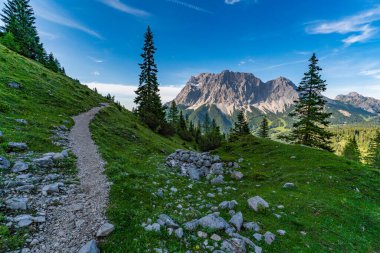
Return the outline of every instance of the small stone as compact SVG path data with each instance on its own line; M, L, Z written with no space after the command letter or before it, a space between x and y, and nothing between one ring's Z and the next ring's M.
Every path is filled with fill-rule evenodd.
M277 230L277 233L282 236L286 234L286 231L284 230Z
M15 210L25 210L29 207L27 206L28 200L28 198L20 198L14 197L16 198L12 198L5 201L5 203L8 209Z
M184 230L193 231L198 227L199 224L199 221L197 220L192 220L194 221L185 222L187 223L183 224L183 227L186 229Z
M175 193L178 191L177 188L173 187L171 187L170 190Z
M258 233L256 233L252 236L258 241L261 241L262 239L262 235Z
M211 180L211 184L223 184L224 182L224 177L221 175L220 175L216 177Z
M30 225L34 222L32 220L28 219L22 219L24 220L20 220L17 225L19 227L25 227Z
M100 253L100 250L98 248L95 240L91 240L91 241L87 243L80 249L79 253Z
M199 225L203 227L203 228L212 229L218 230L227 228L229 225L224 219L220 217L215 214L210 214L200 219L199 220Z
M38 166L38 167L47 168L54 166L54 162L53 161L52 156L44 156L44 157L32 160L34 161L32 162Z
M288 189L296 187L295 186L295 184L290 182L288 182L284 184L283 187L283 188Z
M181 228L179 228L175 230L175 234L177 238L182 238L184 234L183 229Z
M102 225L97 232L96 236L99 237L103 237L107 236L113 232L115 228L114 225L113 225L109 223L106 223Z
M300 231L301 235L306 236L308 234L304 231Z
M244 223L243 227L248 230L256 231L256 232L260 231L260 228L258 224L254 222L246 222L248 223Z
M244 177L243 173L242 173L238 171L235 171L231 173L231 178L232 178L236 180L240 180Z
M208 235L206 235L208 234L202 231L198 231L197 234L198 237L203 238L207 238Z
M8 150L11 151L24 151L28 149L28 148L27 144L23 143L15 142L9 142L8 145Z
M24 119L16 119L15 121L19 123L27 125L28 123L28 121Z
M215 196L216 195L212 193L209 193L208 192L207 197L214 198Z
M161 227L160 224L156 223L151 224L153 225L149 225L145 227L145 230L148 231L152 231L159 232Z
M7 169L10 167L10 163L5 157L1 157L0 155L0 169Z
M12 172L15 173L23 172L24 171L28 170L29 166L29 165L23 162L19 161L17 161L12 168Z
M243 224L243 216L241 212L236 213L232 218L231 218L229 222L239 231L240 231Z
M47 185L42 188L42 192L44 196L46 196L50 193L58 193L59 191L59 186L62 184L58 183L54 183L54 184Z
M213 240L218 242L222 240L222 239L219 235L215 234L213 234L210 238Z
M275 235L272 233L268 231L268 233L267 231L264 235L265 242L269 245L271 245L274 240L275 240Z
M9 84L8 82L8 87L15 89L20 89L21 88L21 84L20 84L16 82L10 82Z
M160 214L162 215L159 215L159 219L163 222L165 226L170 227L175 229L179 228L179 225L174 222L172 218L171 219L168 215L164 214Z
M259 196L256 196L249 199L248 198L248 203L249 207L256 211L256 212L263 208L263 209L268 208L269 208L269 204L263 199Z

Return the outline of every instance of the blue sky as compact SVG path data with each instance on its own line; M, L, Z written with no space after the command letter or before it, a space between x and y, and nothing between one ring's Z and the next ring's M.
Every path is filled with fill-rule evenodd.
M140 55L145 30L149 24L154 32L157 50L156 59L159 69L159 80L162 86L163 101L171 99L191 76L203 72L219 72L226 69L253 73L265 82L280 76L285 76L297 84L307 68L307 60L314 51L320 59L320 64L323 69L322 74L329 84L327 95L333 97L338 94L354 91L380 99L380 1L366 0L226 0L30 0L36 12L39 34L47 49L54 52L61 62L69 75L104 91L113 93L130 108L134 89L138 82Z

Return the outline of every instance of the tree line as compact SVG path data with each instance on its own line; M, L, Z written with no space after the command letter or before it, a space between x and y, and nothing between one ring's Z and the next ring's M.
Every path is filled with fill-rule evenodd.
M65 74L65 70L61 65L56 57L51 53L48 54L44 48L43 43L41 42L36 28L35 21L36 20L33 8L30 4L30 0L8 0L4 5L0 17L3 22L3 26L0 27L1 32L0 35L0 43L2 44L11 50L16 52L30 59L35 60L54 72Z

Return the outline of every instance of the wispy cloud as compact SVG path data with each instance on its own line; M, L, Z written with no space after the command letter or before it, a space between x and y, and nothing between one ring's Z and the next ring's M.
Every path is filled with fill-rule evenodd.
M365 70L360 72L361 75L373 77L377 79L380 79L380 69L373 69L369 70Z
M341 41L348 46L355 43L364 42L373 37L377 33L378 29L373 23L380 20L380 6L377 6L372 9L337 21L327 22L324 21L320 22L314 22L314 24L307 26L306 31L310 34L332 34L334 33L351 35Z
M89 59L96 63L103 63L104 61L100 59L95 58L90 56L88 56Z
M59 35L44 31L41 30L38 32L40 36L46 38L50 40L55 40L60 37L59 36Z
M225 0L225 3L231 5L241 2L241 0Z
M166 0L169 2L174 3L181 6L201 12L212 14L212 12L195 5L187 3L188 2L184 2L179 0Z
M36 16L46 20L57 24L75 29L86 33L99 39L103 39L103 38L100 34L93 30L89 28L70 17L64 15L62 10L59 9L59 8L48 3L48 1L35 1L33 4L34 11L35 9Z
M101 75L99 71L94 71L91 73L95 76L100 76Z
M252 58L246 58L248 59L241 60L238 65L241 66L251 63L253 63L256 61Z
M145 17L143 16L148 16L151 15L147 12L143 10L135 8L125 4L119 0L98 0L102 3L106 5L122 12L136 16Z

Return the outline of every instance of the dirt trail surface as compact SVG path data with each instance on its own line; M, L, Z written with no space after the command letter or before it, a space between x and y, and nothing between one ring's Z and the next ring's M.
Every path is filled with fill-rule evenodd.
M96 233L99 227L106 222L105 212L108 199L109 184L106 177L103 173L104 169L104 162L99 153L97 147L91 137L89 125L94 116L106 105L94 108L89 111L74 117L75 124L70 132L69 137L71 149L77 158L78 176L80 180L80 184L76 190L66 196L62 204L56 207L49 207L47 214L46 226L40 236L40 241L31 252L46 253L77 253L84 244L90 240L94 239Z

